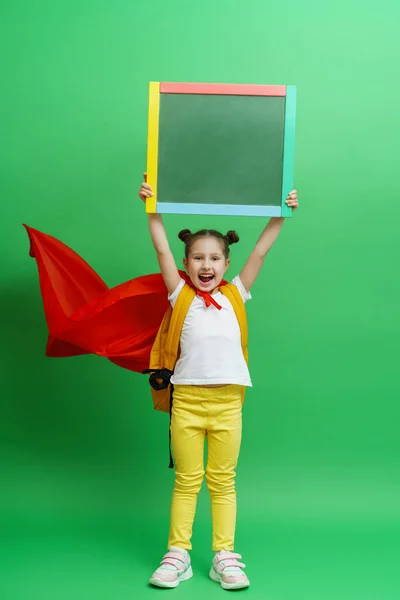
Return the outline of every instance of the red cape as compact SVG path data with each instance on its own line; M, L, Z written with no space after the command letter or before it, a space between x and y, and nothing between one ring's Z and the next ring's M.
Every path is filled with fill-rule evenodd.
M61 357L94 354L105 357L115 364L132 371L141 372L149 366L150 352L163 317L169 306L167 290L160 273L136 278L110 289L91 267L75 252L55 238L25 225L30 241L30 256L36 259L39 273L40 287L49 334L46 352L46 356Z

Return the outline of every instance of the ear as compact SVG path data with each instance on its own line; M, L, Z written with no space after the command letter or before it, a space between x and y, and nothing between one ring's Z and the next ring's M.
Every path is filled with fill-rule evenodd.
M230 261L231 262L229 258L227 260L226 258L225 265L225 269L224 274L227 271L230 265Z
M184 266L187 271L188 268L188 262L186 258L184 258L183 261Z

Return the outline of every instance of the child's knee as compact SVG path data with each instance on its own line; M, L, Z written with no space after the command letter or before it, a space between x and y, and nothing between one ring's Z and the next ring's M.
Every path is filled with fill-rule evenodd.
M174 491L178 492L190 494L199 494L203 481L205 473L204 470L199 471L184 473L177 471L176 474Z
M218 471L207 469L206 472L206 476L207 486L209 490L211 495L223 495L228 494L234 492L235 488L235 472L233 469L230 471Z

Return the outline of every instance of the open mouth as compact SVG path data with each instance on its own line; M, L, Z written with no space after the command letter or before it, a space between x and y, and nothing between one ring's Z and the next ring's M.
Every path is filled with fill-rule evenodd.
M199 279L202 283L206 285L210 283L213 279L214 278L213 275L199 275Z

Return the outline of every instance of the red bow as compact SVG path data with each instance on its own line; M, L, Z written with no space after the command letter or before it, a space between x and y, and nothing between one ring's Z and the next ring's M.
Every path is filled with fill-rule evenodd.
M203 298L205 302L206 307L209 307L212 303L218 310L222 310L222 306L216 302L216 301L210 293L199 290L193 283L188 275L184 272L180 270L180 274L187 284L191 286L196 291L197 295ZM229 282L222 280L219 285L225 285Z

